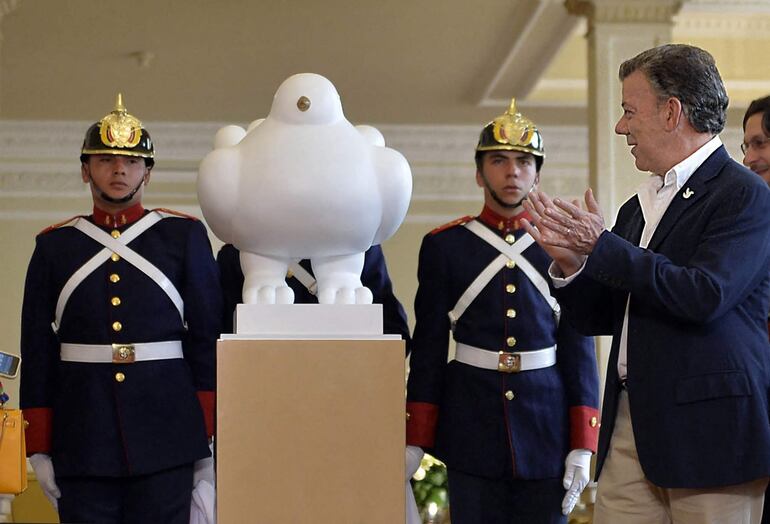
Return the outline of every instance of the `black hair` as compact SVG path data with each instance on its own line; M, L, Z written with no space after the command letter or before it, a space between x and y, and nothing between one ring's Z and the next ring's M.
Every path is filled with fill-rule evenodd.
M764 113L764 120L768 120L768 112L770 112L770 95L764 97L753 100L749 105L744 115L743 120L743 129L745 130L748 119L752 116L758 113Z
M492 151L476 151L474 158L477 170L480 171L482 167L484 154L491 152ZM544 160L543 156L536 155L529 153L534 157L536 165L536 172L539 173L543 164Z
M138 157L144 159L145 165L148 169L152 169L154 165L154 160L153 158L145 157ZM86 164L88 163L89 157L92 155L84 153L80 155L80 162Z

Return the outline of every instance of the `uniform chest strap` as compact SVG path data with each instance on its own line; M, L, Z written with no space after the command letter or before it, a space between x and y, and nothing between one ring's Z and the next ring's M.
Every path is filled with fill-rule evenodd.
M119 255L150 278L164 291L174 304L184 325L184 303L180 294L173 284L158 268L126 245L135 239L164 217L159 211L153 211L138 221L130 227L116 239L87 220L80 218L71 226L81 231L105 247L78 269L68 280L63 287L57 301L55 319L52 325L54 332L58 332L64 310L70 297L74 291L83 281L109 258L113 252Z
M556 363L556 345L537 350L513 352L495 352L457 342L455 360L476 367L510 373L546 368L552 366Z
M317 282L314 276L298 263L290 263L289 269L293 275L308 291L311 295L315 296L317 291Z
M60 349L60 360L70 362L97 363L118 363L127 364L140 361L175 359L183 359L182 341L163 341L159 342L128 344L107 344L103 345L62 343Z
M521 253L534 243L534 239L528 234L524 234L517 241L510 245L490 230L475 220L466 223L465 227L498 250L501 254L497 257L483 270L463 293L453 309L448 313L452 328L469 306L498 272L510 261L514 261L519 268L532 283L550 306L558 320L559 312L559 306L557 302L551 295L547 282L542 276L527 260Z

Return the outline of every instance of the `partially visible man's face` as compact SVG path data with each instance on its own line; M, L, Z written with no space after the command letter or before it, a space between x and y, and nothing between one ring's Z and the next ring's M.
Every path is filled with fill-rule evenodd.
M760 112L749 117L746 122L743 139L745 151L743 160L743 164L761 177L770 185L770 140L765 135L762 128L762 120L763 114Z
M485 203L497 213L502 214L518 205L527 195L539 179L535 158L532 154L518 151L491 151L484 153L482 160L481 169L477 171L476 176L477 184L485 190Z
M620 135L624 135L634 157L637 169L663 175L672 166L664 166L665 162L661 162L661 151L666 145L666 134L665 130L666 116L665 104L661 103L643 72L637 70L625 78L622 82L622 102L623 114L615 126L615 132Z

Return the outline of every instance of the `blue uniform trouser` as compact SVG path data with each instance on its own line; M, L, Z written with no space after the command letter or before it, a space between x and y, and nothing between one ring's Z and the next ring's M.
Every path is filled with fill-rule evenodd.
M192 492L193 472L193 464L188 464L148 475L124 477L57 477L56 481L62 495L58 502L60 520L64 523L104 523L137 524L142 523L189 524Z
M568 521L561 513L561 503L565 493L561 478L538 480L499 479L495 480L483 478L448 469L449 506L452 524L564 524Z

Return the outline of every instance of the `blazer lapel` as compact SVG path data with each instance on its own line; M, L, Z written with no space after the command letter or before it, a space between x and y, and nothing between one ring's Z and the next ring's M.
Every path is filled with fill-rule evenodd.
M639 244L645 223L638 195L634 195L630 201L623 205L622 215L618 215L615 226L613 227L612 231L624 239L638 246ZM625 209L627 205L629 209Z
M666 237L679 220L680 216L700 199L707 194L707 182L719 173L730 158L723 146L719 147L691 176L672 201L661 219L648 245L648 249L655 250Z

